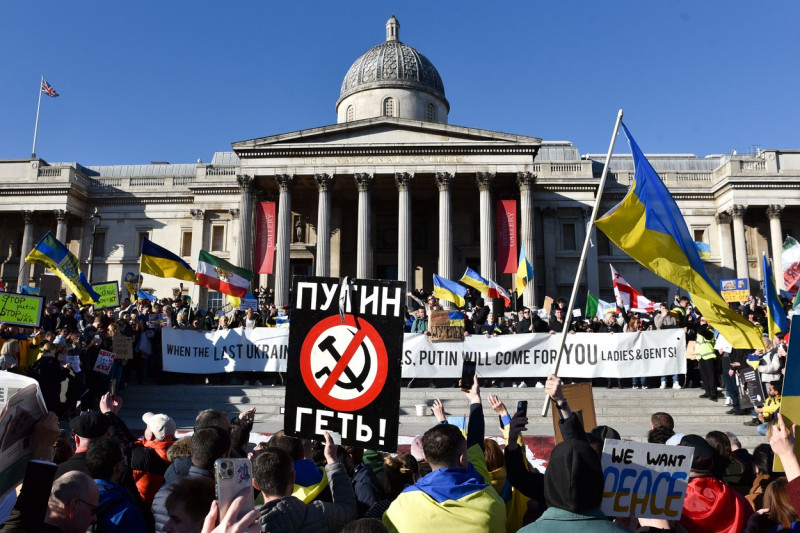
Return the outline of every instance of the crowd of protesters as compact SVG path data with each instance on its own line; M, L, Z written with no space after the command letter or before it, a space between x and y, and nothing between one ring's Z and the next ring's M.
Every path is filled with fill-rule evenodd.
M611 519L600 510L605 485L601 459L604 438L620 438L614 429L603 425L587 433L565 399L560 378L550 375L544 388L558 414L563 441L552 448L544 473L527 462L522 437L528 422L524 412L510 413L498 395L485 398L497 414L503 439L487 439L482 396L477 379L464 396L470 407L466 431L449 424L440 401L433 405L438 423L413 440L410 452L391 454L349 446L337 446L327 431L323 442L300 439L278 431L250 449L254 409L230 418L223 412L211 409L199 412L190 435L181 437L168 413L143 413L144 432L135 436L117 415L124 398L106 392L99 400L97 410L70 419L70 438L61 438L55 413L49 413L35 425L31 439L31 456L19 494L12 491L0 504L2 532L68 532L99 531L140 532L334 532L431 531L484 532L657 531L748 533L796 530L800 527L800 465L794 453L794 425L788 427L779 413L768 426L767 441L748 453L733 434L713 430L706 435L684 434L667 412L653 413L647 442L692 447L693 457L681 518L673 521L633 516ZM252 480L221 513L215 495L215 461L231 457L251 460ZM777 454L786 472L775 472L771 466Z
M168 414L143 413L144 434L135 436L117 416L128 380L142 381L148 374L160 380L160 333L162 326L205 331L235 327L275 327L288 321L288 309L279 311L264 293L258 295L260 310L221 314L197 311L186 298L125 302L117 309L82 308L65 296L48 304L41 329L0 326L0 368L36 378L50 413L37 424L31 440L33 453L19 497L11 492L0 505L0 518L6 531L84 531L94 522L96 531L427 531L562 531L756 531L800 530L800 467L793 452L794 426L786 427L779 411L788 337L765 338L764 350L740 350L713 343L714 334L686 297L649 313L614 308L602 318L566 317L566 300L555 301L549 315L527 307L513 313L494 313L477 297L465 315L465 335L493 336L529 332L558 333L564 330L609 333L683 327L688 341L695 341L694 358L682 386L704 388L701 397L716 401L725 397L731 415L753 414L747 423L769 439L751 453L741 448L735 435L712 431L705 436L681 434L667 413L655 413L647 441L695 448L688 491L681 520L673 523L633 517L611 520L599 510L604 485L599 456L603 438L620 436L607 426L587 434L564 400L559 377L552 376L542 385L560 413L563 442L553 449L544 475L526 462L520 437L527 420L520 412L512 417L499 398L491 394L487 401L498 414L507 447L486 438L478 380L465 397L471 406L466 436L448 423L440 403L433 405L439 423L413 442L411 453L387 454L324 442L303 441L279 432L253 449L248 446L255 412L249 410L232 419L213 408L199 413L190 437L176 438L177 427ZM217 458L250 456L253 467L253 487L220 516L214 494L213 469ZM766 402L751 411L743 408L737 381L748 364L759 369ZM117 362L109 375L91 371L101 349L112 350L115 336L132 337L133 359ZM411 332L426 332L426 316L440 305L430 294L414 293L419 309L409 312ZM757 298L735 308L765 332L765 313ZM780 456L786 475L772 472L772 455ZM678 376L664 376L660 386L681 387ZM69 423L70 436L59 437L58 420ZM634 379L633 386L646 388L654 382ZM65 402L60 384L68 380ZM118 387L109 393L112 379Z

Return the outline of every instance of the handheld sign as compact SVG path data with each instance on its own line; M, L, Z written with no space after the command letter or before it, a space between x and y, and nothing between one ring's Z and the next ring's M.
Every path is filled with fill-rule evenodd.
M28 327L40 327L43 308L44 306L44 298L39 296L17 294L15 293L0 293L0 322L10 324Z
M113 344L112 344L114 352L116 355L116 359L123 360L133 359L133 338L123 335L115 335L112 340Z
M103 283L93 284L92 287L100 296L99 300L95 305L96 310L109 307L115 307L119 306L119 300L118 281L109 281Z
M738 279L731 279L721 280L720 283L721 295L726 302L739 302L747 300L749 293L749 280L746 278L740 278Z
M340 433L343 444L390 451L397 450L403 326L402 315L406 283L397 281L356 279L342 282L336 278L294 276L292 292L292 323L289 333L284 427L289 434L305 438L321 438L326 430Z
M675 446L606 439L601 460L604 476L604 485L601 509L607 516L626 516L634 515L638 517L676 520L680 519L689 479L689 473L695 448L682 446Z
M463 342L464 338L464 313L460 311L432 310L430 313L428 330L430 334L428 338L430 342Z
M114 363L115 354L106 350L100 350L96 360L93 370L103 374L108 375Z

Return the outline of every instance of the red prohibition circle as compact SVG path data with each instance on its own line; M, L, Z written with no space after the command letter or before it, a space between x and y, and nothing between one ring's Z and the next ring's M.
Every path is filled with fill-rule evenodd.
M386 348L380 335L374 327L367 321L346 313L344 323L338 315L332 315L318 322L308 333L301 349L300 356L300 368L302 377L310 393L325 406L338 411L355 411L369 405L380 393L385 383L388 371L388 358ZM377 360L377 371L375 379L368 390L356 398L346 400L335 398L318 385L311 368L311 353L316 343L328 329L342 325L349 326L364 332L364 336L370 340L375 349ZM328 380L333 376L329 375Z

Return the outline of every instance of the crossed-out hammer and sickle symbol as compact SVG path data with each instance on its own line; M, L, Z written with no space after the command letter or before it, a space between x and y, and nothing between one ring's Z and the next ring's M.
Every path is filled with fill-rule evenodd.
M344 389L355 389L362 393L364 388L363 384L369 374L371 366L371 359L365 343L361 342L361 347L364 353L365 363L360 375L356 376L349 367L345 367L343 373L348 377L349 383L344 383L340 380L337 381L336 385ZM318 346L320 350L330 353L337 363L342 357L334 345L335 337L328 335ZM332 371L326 366L314 374L315 378L319 379L324 375L330 375ZM351 333L355 338L355 333Z

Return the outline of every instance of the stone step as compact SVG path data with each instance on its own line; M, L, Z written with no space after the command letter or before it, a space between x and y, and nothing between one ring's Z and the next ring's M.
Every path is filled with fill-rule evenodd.
M766 439L756 434L755 428L743 426L742 422L749 420L749 416L725 415L727 409L722 399L716 402L698 398L700 389L611 389L596 387L592 389L598 425L612 426L626 439L644 441L650 426L650 415L656 411L664 411L673 415L678 432L704 435L711 430L730 431L737 435L744 446L751 450ZM232 415L256 406L258 414L254 428L256 432L271 433L283 428L283 408L286 391L284 386L204 385L131 385L122 394L124 401L121 416L131 428L142 429L141 414L147 411L165 411L173 418L180 429L190 430L199 411L206 408L220 409ZM466 416L469 411L463 392L455 388L402 388L400 402L400 435L420 435L436 422L429 410L427 416L416 416L416 404L424 404L430 406L435 398L441 399L447 414L454 416ZM545 396L542 388L487 387L482 390L482 397L497 393L513 413L518 400L528 400L529 423L527 434L552 436L553 428L550 416L544 418L539 415ZM501 435L496 415L485 402L483 411L486 421L487 435Z

